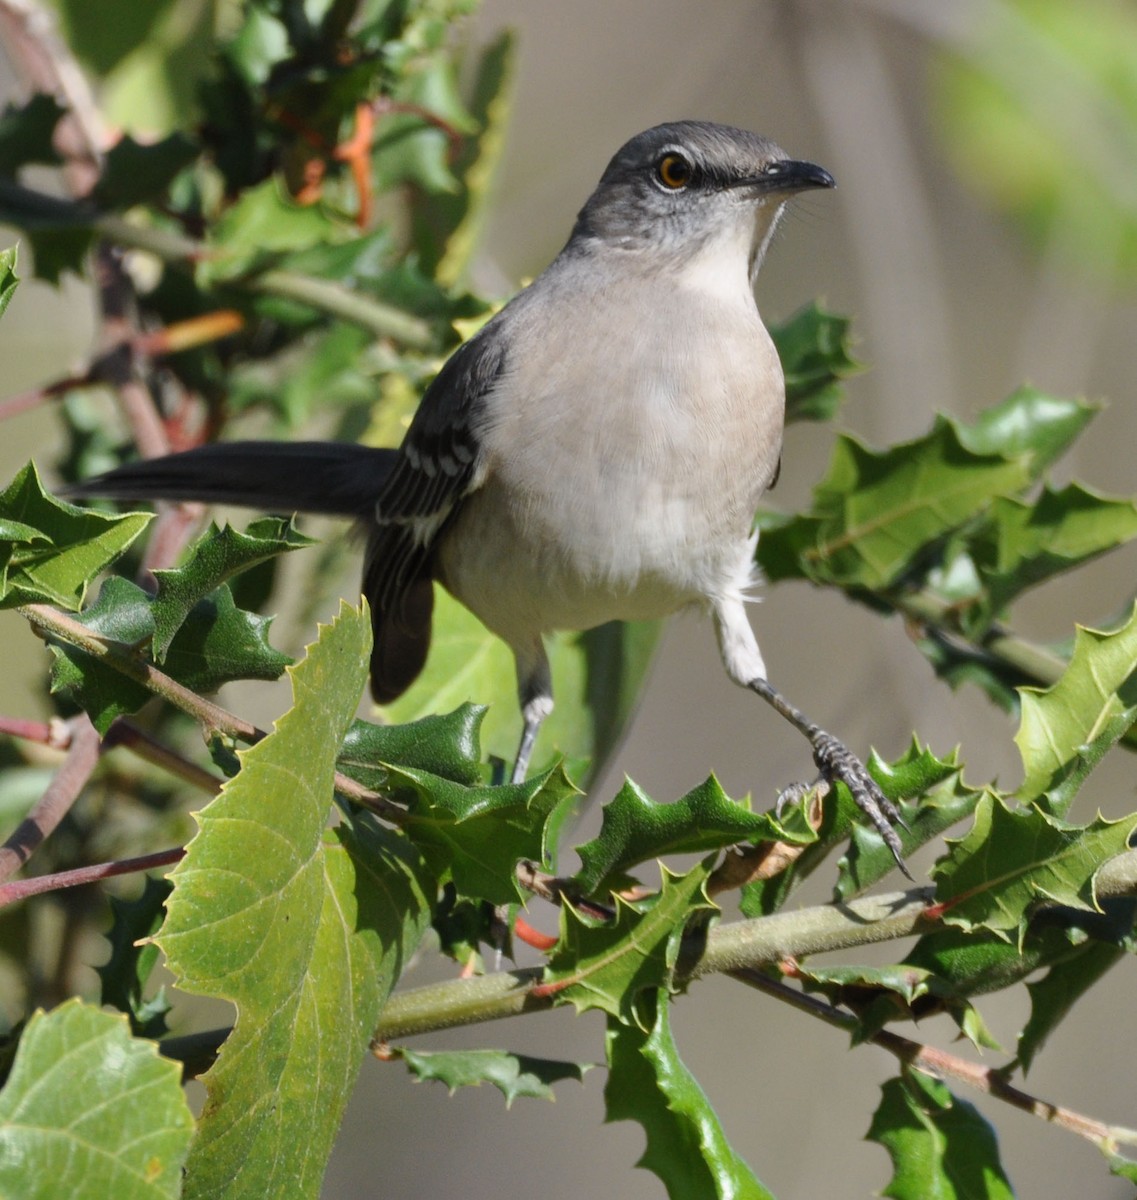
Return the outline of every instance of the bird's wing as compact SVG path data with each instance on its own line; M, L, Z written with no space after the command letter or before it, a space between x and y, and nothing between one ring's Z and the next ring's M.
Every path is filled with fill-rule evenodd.
M425 393L377 501L365 559L363 589L371 606L376 643L372 661L372 690L379 701L391 700L404 691L421 669L430 638L432 557L437 537L464 497L479 485L480 449L476 432L487 401L506 364L503 343L488 326L453 354Z

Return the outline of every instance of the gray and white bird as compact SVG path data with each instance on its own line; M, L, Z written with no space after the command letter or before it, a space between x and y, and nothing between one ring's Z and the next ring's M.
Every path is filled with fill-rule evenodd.
M374 622L371 689L380 704L400 696L421 672L430 644L434 583L440 583L510 647L515 657L524 728L512 778L523 780L538 730L554 705L544 636L555 630L585 630L615 619L656 619L695 605L711 613L726 671L735 682L759 694L808 738L821 776L843 780L902 866L896 811L854 754L792 706L771 684L744 606L756 583L754 516L760 497L778 476L786 396L780 361L754 301L756 277L786 201L796 193L835 185L823 167L790 158L773 141L739 129L688 120L656 126L632 138L616 153L579 215L567 244L546 270L452 355L428 389L398 451L331 443L228 442L119 468L79 486L83 495L220 501L268 510L312 511L354 517L368 528L363 584Z

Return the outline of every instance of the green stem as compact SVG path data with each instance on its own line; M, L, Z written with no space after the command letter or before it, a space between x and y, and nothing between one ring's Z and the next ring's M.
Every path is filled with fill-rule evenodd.
M282 269L269 269L225 280L226 284L245 291L299 302L317 310L359 326L380 337L389 337L415 349L429 349L435 342L429 323L395 307L362 295L335 282ZM147 252L173 265L191 265L218 256L218 251L207 245L164 230L145 226L113 214L95 217L91 226L103 237L115 244Z
M5 220L21 228L52 226L90 230L112 244L149 253L172 266L191 268L199 262L220 257L223 251L170 231L143 225L112 213L100 213L88 203L61 199L0 179L0 210ZM359 326L380 337L390 337L410 347L425 350L436 344L430 323L393 306L352 291L335 282L282 269L271 269L225 280L226 285L255 294L269 295L297 302Z
M684 979L775 962L780 960L908 936L920 930L924 911L933 898L932 889L924 888L861 899L840 905L827 905L712 927L698 957L682 972ZM552 998L533 998L528 989L540 979L539 969L507 972L431 985L394 995L384 1009L374 1037L381 1042L434 1030L504 1018L552 1006Z
M979 641L970 643L978 650L1015 669L1034 682L1043 686L1053 685L1069 665L1058 655L997 625L991 628ZM951 605L928 590L879 596L898 611L922 624L933 626L948 633L952 633Z

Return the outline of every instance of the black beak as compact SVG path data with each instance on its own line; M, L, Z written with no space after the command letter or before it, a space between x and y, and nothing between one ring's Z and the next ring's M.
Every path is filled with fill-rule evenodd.
M774 193L784 193L789 194L816 188L833 188L837 184L830 173L819 165L807 161L783 159L772 162L758 175L739 180L731 186L749 187Z

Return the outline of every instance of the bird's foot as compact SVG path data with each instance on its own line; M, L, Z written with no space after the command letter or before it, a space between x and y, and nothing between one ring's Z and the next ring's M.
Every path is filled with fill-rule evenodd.
M907 827L899 810L883 793L862 762L837 738L822 730L816 730L810 737L815 762L823 778L832 783L839 781L846 785L855 803L876 829L891 852L899 868L908 879L913 879L903 859L901 842L894 826Z

